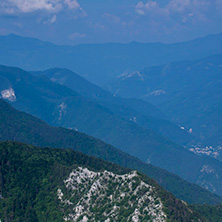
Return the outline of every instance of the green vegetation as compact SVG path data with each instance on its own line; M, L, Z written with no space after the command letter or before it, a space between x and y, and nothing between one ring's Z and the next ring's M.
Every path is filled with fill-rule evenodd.
M210 222L222 222L222 206L221 204L219 205L214 206L204 205L191 205L190 207L194 209L197 212L204 217Z
M0 149L1 163L0 168L0 192L1 196L0 203L0 219L3 221L27 221L31 222L42 221L61 221L68 208L62 207L56 195L57 193L57 189L62 186L63 180L68 176L70 172L78 166L86 167L91 170L97 171L102 171L107 170L121 175L129 172L129 170L93 157L90 157L78 152L68 149L63 149L41 148L31 146L16 142L0 142ZM154 181L139 173L141 179L155 188L155 195L161 199L164 205L169 221L192 221L193 218L196 222L199 217L197 214L192 212L188 207L179 200L174 198L173 195L164 190ZM124 214L128 214L128 211L124 211ZM205 221L201 219L200 221Z
M43 221L62 221L63 213L59 207L59 201L57 197L57 187L62 185L64 177L66 177L73 168L83 165L98 170L108 169L119 174L128 172L128 170L121 168L116 165L97 159L93 157L89 157L81 153L66 149L39 148L15 142L0 142L0 154L1 158L0 169L0 192L1 196L0 201L0 218L3 221L26 221L30 222Z
M112 145L125 152L138 158L143 161L147 162L164 169L181 177L189 182L198 184L203 187L208 187L208 189L218 195L222 195L221 176L222 178L222 163L213 158L196 155L157 133L138 124L134 121L131 121L108 108L91 99L85 98L74 91L64 86L51 82L47 77L39 77L33 76L29 73L17 68L0 66L0 89L13 89L17 99L12 102L13 106L21 110L29 113L42 119L48 123L55 126L62 126L84 132L94 137L101 139L107 143ZM214 170L215 174L208 174L200 170L206 165L211 166ZM48 146L60 146L60 144L56 143ZM36 135L32 135L31 138L36 138ZM65 146L70 145L66 141ZM150 125L149 120L146 124Z
M136 169L153 178L163 187L174 194L178 198L190 203L201 204L205 203L212 204L219 204L222 200L221 198L196 185L186 182L179 177L169 173L164 170L145 163L99 140L82 133L77 132L73 130L69 130L64 128L52 127L39 119L25 113L17 111L7 103L0 99L0 140L10 140L22 142L42 147L46 146L51 147L56 147L71 148L75 150L80 151L86 154L98 157L108 161L113 162L127 168Z

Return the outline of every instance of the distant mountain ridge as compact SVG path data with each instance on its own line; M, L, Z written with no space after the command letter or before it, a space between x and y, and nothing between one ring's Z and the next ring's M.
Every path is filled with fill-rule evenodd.
M85 134L64 128L52 127L48 125L43 121L30 115L16 110L3 100L0 99L0 109L1 113L0 120L0 140L13 140L43 147L44 146L70 148L82 152L91 156L95 156L115 163L127 168L136 169L153 178L168 190L174 193L178 197L190 203L200 203L216 204L222 202L221 198L198 186L187 182L176 176L164 170L142 162L136 158L125 153L97 139L91 137Z
M115 43L97 44L91 44L72 46L60 46L34 39L14 35L4 36L0 36L0 46L1 50L0 55L0 63L5 65L16 66L29 70L39 70L48 69L54 67L64 67L76 72L87 78L90 81L99 85L103 85L112 80L117 76L127 71L141 70L145 67L156 65L160 65L175 61L184 60L191 60L203 58L215 54L222 53L222 33L218 34L212 35L186 42L172 44L152 43L140 43L134 42L126 44Z
M4 94L5 99L10 95L14 100L9 102L21 110L24 110L42 118L52 124L63 126L72 126L94 136L97 135L104 140L113 145L118 144L117 147L145 161L149 160L153 164L176 174L189 181L200 185L220 194L221 186L221 180L220 180L222 168L220 162L208 157L201 157L190 152L150 130L144 129L131 121L127 121L113 114L109 109L98 104L81 96L77 93L68 88L51 82L45 77L33 77L28 73L20 69L2 66L0 74L1 79L0 89ZM13 97L13 90L16 98Z
M39 76L47 76L52 81L68 87L81 95L99 103L104 107L108 108L112 113L125 119L134 122L139 125L147 129L150 129L170 139L179 144L183 145L195 139L191 134L186 132L179 127L168 120L166 115L159 110L154 106L142 100L129 98L130 99L124 99L108 92L89 82L75 73L69 70L59 68L55 68L44 71L38 72L32 72L32 74Z
M143 99L154 104L173 120L173 121L182 126L187 130L192 129L192 133L198 137L197 144L202 142L202 146L221 146L222 143L221 130L222 119L220 114L222 110L221 98L222 78L221 74L222 70L222 54L219 54L195 61L183 61L166 64L167 65L146 68L140 71L143 78L143 81L137 75L125 77L121 77L107 87L110 91L124 97L133 97Z

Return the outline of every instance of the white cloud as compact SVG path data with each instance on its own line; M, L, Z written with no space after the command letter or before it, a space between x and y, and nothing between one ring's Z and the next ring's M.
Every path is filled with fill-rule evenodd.
M171 0L167 6L167 7L169 11L172 16L176 14L179 16L183 16L182 22L191 21L195 23L196 22L201 21L207 21L207 17L208 11L213 2L214 1L204 0L183 0L185 1L177 0Z
M186 9L190 7L191 3L191 1L190 0L186 0L180 1L182 0L171 0L167 6L168 9L172 12L172 11L181 13L185 11Z
M158 15L164 16L168 16L169 12L168 13L168 9L164 8L161 8L157 2L152 0L149 0L148 2L144 4L144 3L140 1L136 6L135 10L138 14L142 15L157 16L155 15L160 16Z
M144 3L140 1L140 3L139 1L136 7L136 9L150 11L154 9L159 8L159 6L157 2L155 1L149 0L148 2L144 4Z
M44 11L50 13L56 13L64 9L74 10L78 10L82 12L84 12L84 11L80 6L77 0L1 0L0 5L0 13L9 14L29 13L35 12L38 11Z
M203 12L207 10L212 2L214 1L210 2L209 0L182 0L184 1L178 0L171 0L167 6L166 6L171 12L175 12L182 13L188 11L192 11L193 13L198 12Z
M80 6L78 2L76 1L78 0L65 0L65 2L71 10L72 9L80 8Z
M190 21L190 19L197 21L197 20L202 21L206 19L205 17L205 13L207 12L209 8L215 1L206 0L170 0L165 6L161 7L156 0L148 0L147 3L140 2L136 5L135 10L137 13L141 15L152 16L153 18L158 20L163 19L163 17L173 20L175 17L180 18L180 21L183 22ZM216 1L221 2L221 0L216 0Z
M85 12L77 1L78 0L64 0L64 3L66 6L67 7L71 10L77 10L81 12L83 16L87 16L86 12Z
M60 2L57 0L3 0L3 1L1 4L1 9L6 11L4 12L8 13L7 12L11 14L18 13L18 12L23 13L28 13L36 11L40 11L42 10L50 12L55 12L61 10L62 6Z

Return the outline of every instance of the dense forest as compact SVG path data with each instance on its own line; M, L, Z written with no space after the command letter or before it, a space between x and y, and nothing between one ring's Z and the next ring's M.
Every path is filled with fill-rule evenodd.
M16 110L3 100L0 99L0 109L1 113L0 118L0 140L10 140L22 142L38 146L42 146L70 148L80 151L86 154L98 157L108 161L113 162L127 168L136 169L154 179L163 187L174 194L178 198L190 203L201 204L206 203L211 204L219 204L222 200L221 198L198 186L187 182L176 176L164 170L145 163L99 140L82 133L64 128L52 127L39 119L25 113Z
M203 205L192 205L190 206L192 209L197 211L198 212L210 222L222 222L222 204L220 204L215 206Z
M78 166L84 166L90 169L97 171L107 170L115 173L122 174L129 172L129 169L123 168L117 165L92 157L87 156L81 153L68 149L40 148L16 142L1 142L0 145L1 166L0 177L0 192L1 196L0 203L0 218L4 221L34 221L62 221L67 208L62 208L56 195L56 192L59 186L62 186L63 179L74 169ZM155 192L164 204L164 211L167 215L168 221L205 221L201 216L188 208L188 206L168 192L164 190L153 180L146 177L145 175L140 174L140 179L155 187Z

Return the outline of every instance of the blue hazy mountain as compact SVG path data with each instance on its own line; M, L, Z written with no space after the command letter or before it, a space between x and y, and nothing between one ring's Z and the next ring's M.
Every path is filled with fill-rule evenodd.
M179 127L168 120L166 116L159 110L154 106L149 103L139 99L124 99L120 97L114 95L108 92L89 82L75 73L74 74L71 70L55 68L40 72L33 72L34 75L40 75L47 76L52 81L68 87L72 89L81 95L88 98L100 103L104 107L108 108L111 112L120 117L133 122L145 128L153 130L172 140L177 143L183 145L196 139L189 133L183 130Z
M37 118L23 112L21 112L15 109L2 99L0 99L0 109L1 113L0 120L1 131L0 136L0 140L10 140L24 142L38 146L44 146L62 148L70 148L92 156L98 157L103 159L131 169L136 169L153 178L166 189L176 195L176 197L191 203L201 204L206 203L213 205L221 202L221 198L196 185L183 180L179 177L159 168L143 162L138 159L123 152L99 140L82 133L72 130L59 127L54 127L50 126L43 121Z
M197 137L199 142L206 146L220 146L222 142L221 128L222 120L221 116L222 106L221 100L222 96L221 90L222 86L222 55L221 54L194 61L185 61L170 63L166 65L146 68L137 73L132 74L128 74L119 78L107 87L112 92L124 97L133 97L143 99L154 104L167 115L170 117L173 122L185 127L186 131L192 128L192 133Z
M164 64L175 61L188 59L192 60L201 58L215 54L222 53L222 34L216 34L186 42L172 44L152 43L143 43L133 42L126 44L115 43L97 44L89 44L73 46L61 46L52 44L48 42L43 42L39 40L30 38L26 38L14 35L2 36L0 38L0 46L1 50L0 55L0 63L5 65L16 66L29 70L41 70L56 67L64 67L76 72L94 83L101 85L113 80L117 76L127 71L141 70L145 67Z
M132 121L128 121L112 113L108 108L104 107L99 104L80 95L76 92L64 86L51 82L47 77L39 77L33 76L29 73L17 68L1 66L0 73L0 84L1 96L8 101L15 107L20 110L25 111L42 119L53 125L63 126L84 132L101 139L108 143L113 145L118 148L145 161L174 173L191 182L196 183L218 194L222 193L221 187L222 167L221 162L209 157L204 157L194 154L151 130L143 128Z

